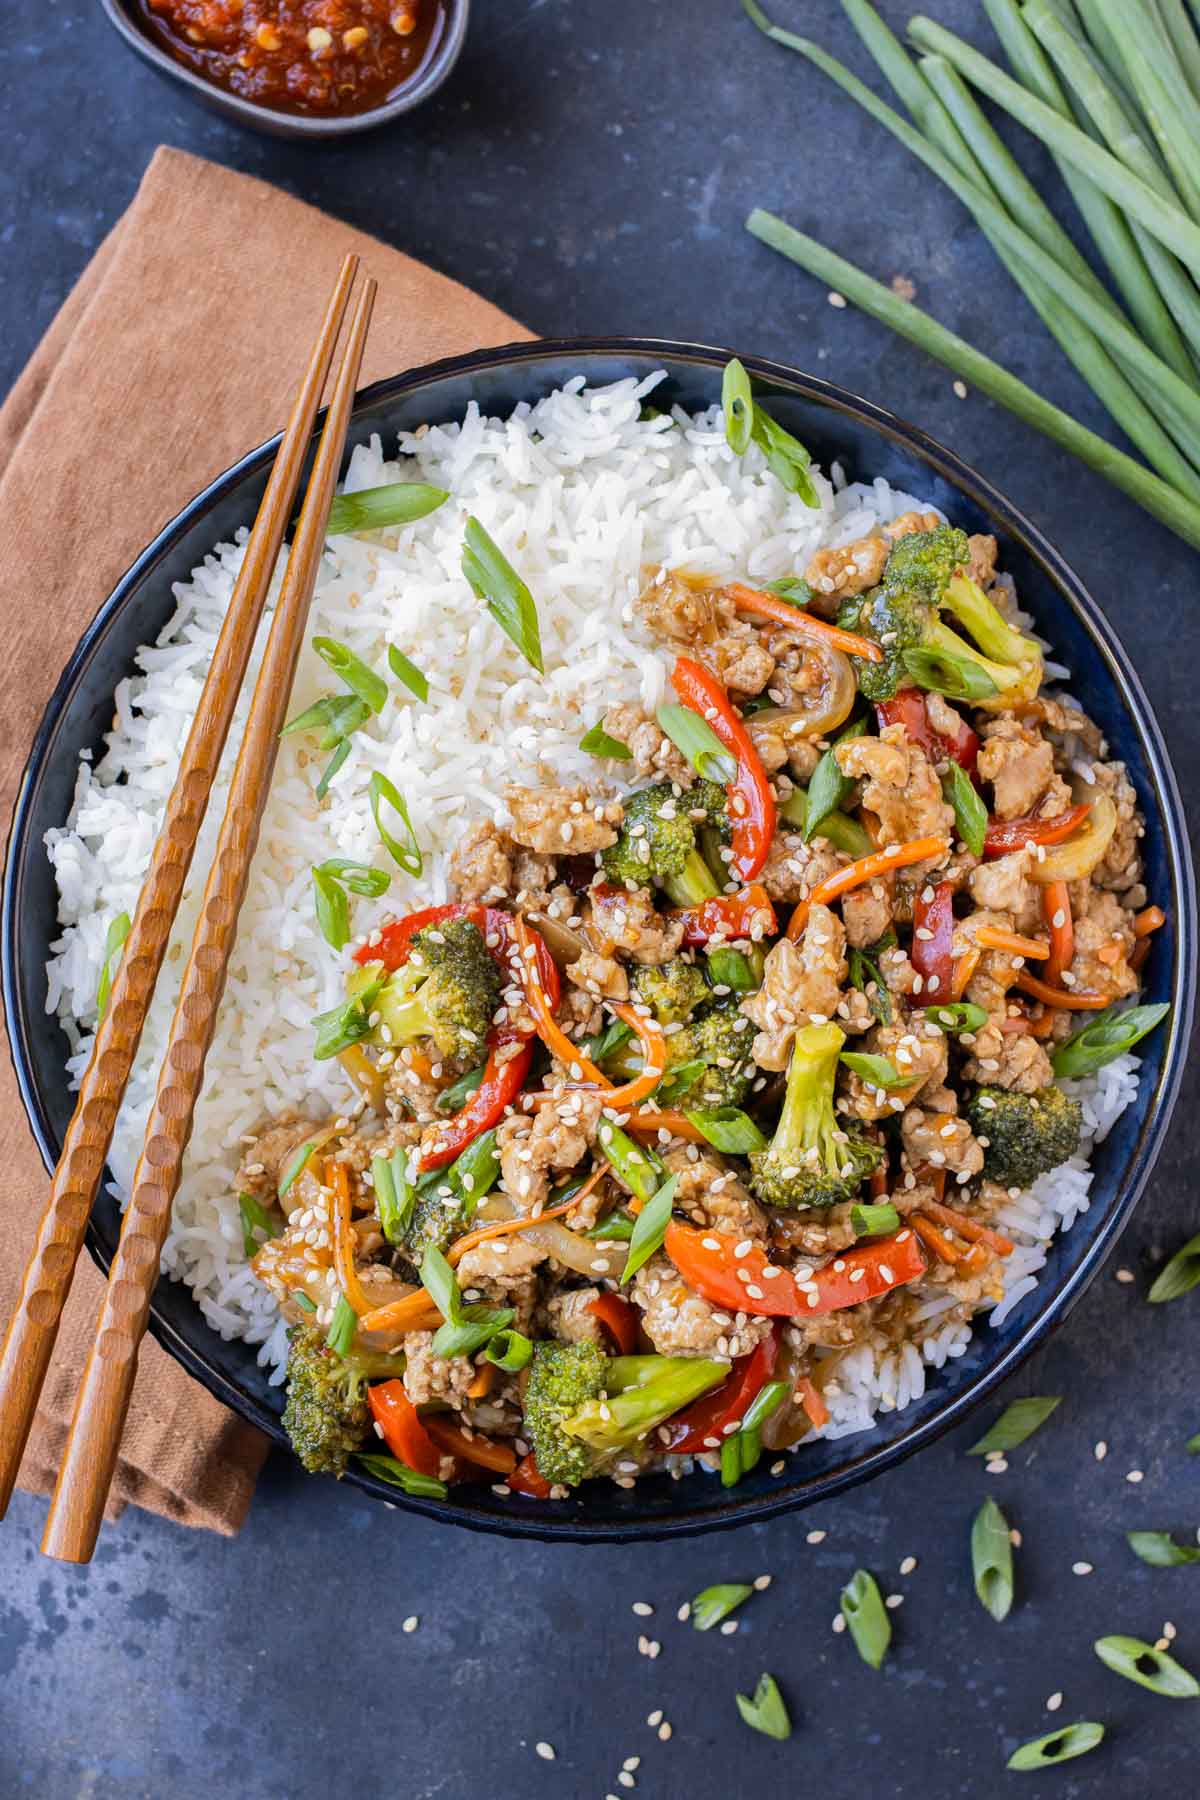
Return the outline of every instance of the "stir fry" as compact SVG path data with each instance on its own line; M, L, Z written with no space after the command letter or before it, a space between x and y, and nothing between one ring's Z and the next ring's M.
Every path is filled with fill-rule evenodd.
M627 1487L648 1470L710 1466L727 1485L828 1424L840 1363L856 1346L921 1344L931 1298L943 1325L998 1302L1014 1244L1000 1217L1009 1203L1079 1151L1084 1115L1068 1086L1128 1049L1166 1009L1128 1007L1161 915L1144 893L1135 791L1086 715L1046 689L1042 645L1023 628L993 541L912 512L770 589L649 570L637 610L670 661L675 700L655 715L613 704L581 741L597 762L596 783L508 788L504 824L477 823L454 854L450 897L350 936L346 891L379 896L357 864L313 872L327 938L351 948L345 1002L316 1020L315 1056L341 1059L354 1099L340 1118L272 1121L249 1146L237 1178L254 1270L292 1327L285 1426L306 1469L342 1474L351 1458L415 1495L478 1479L547 1500L601 1475Z

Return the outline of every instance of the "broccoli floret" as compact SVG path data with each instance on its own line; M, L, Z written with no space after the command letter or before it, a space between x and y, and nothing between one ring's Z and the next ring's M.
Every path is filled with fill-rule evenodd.
M470 1067L478 1063L500 998L500 975L477 926L467 919L455 919L415 933L409 960L391 976L375 1003L392 1045L402 1045L420 1037L431 1037L443 1059Z
M328 1347L323 1330L302 1324L290 1330L287 1372L287 1396L282 1422L298 1458L309 1473L331 1473L340 1478L351 1454L358 1450L368 1435L370 1421L365 1389L369 1380L393 1378L403 1372L404 1357L354 1350L343 1358Z
M871 702L891 700L902 683L912 678L923 686L922 675L930 672L929 658L936 659L942 688L987 710L1034 697L1042 679L1041 647L1011 627L980 587L964 571L970 555L968 541L963 531L947 526L901 537L890 552L879 587L845 600L839 611L839 625L877 642L884 654L878 664L854 659L860 690ZM942 612L950 613L972 636L972 644L942 621Z
M538 1342L535 1347L524 1399L524 1424L535 1453L538 1470L547 1482L574 1486L587 1477L592 1459L587 1446L563 1432L563 1422L604 1390L609 1359L595 1343L565 1344Z
M412 1212L403 1234L404 1253L413 1270L418 1272L424 1256L431 1247L445 1254L453 1243L466 1229L474 1210L473 1200L456 1195L453 1205L443 1191L444 1181L417 1195Z
M1078 1149L1082 1125L1082 1108L1054 1084L1030 1095L992 1087L978 1087L964 1110L973 1130L985 1143L984 1175L1004 1186L1026 1188L1040 1175L1060 1165Z
M718 895L720 891L697 846L697 823L689 814L690 795L677 797L671 784L663 782L638 791L626 802L624 818L616 843L602 852L603 869L610 880L645 887L657 882L677 906L693 906Z
M834 1110L834 1093L839 1055L846 1038L837 1025L808 1026L797 1033L791 1054L784 1105L772 1142L764 1151L750 1153L752 1188L764 1203L791 1209L824 1207L854 1198L863 1180L881 1163L883 1148L843 1129Z
M696 965L676 958L662 966L641 965L634 973L634 984L639 998L650 1007L660 1024L682 1023L700 1006L713 997L702 970Z
M754 1026L741 1010L741 995L734 993L719 999L691 1023L684 1033L674 1034L668 1041L679 1061L699 1060L705 1064L704 1073L687 1092L686 1104L699 1107L740 1106L757 1072L752 1055ZM674 1050L674 1036L683 1036L686 1041L677 1054Z

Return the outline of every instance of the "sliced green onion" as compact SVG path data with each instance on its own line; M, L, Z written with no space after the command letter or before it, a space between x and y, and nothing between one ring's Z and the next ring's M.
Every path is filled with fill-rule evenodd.
M529 1364L534 1349L531 1340L519 1331L511 1328L505 1328L496 1332L487 1345L484 1352L487 1361L508 1372L518 1372Z
M1166 1018L1170 1010L1169 1002L1132 1006L1124 1011L1112 1010L1091 1021L1059 1046L1051 1058L1054 1073L1061 1079L1086 1075L1102 1067L1130 1049Z
M978 1442L971 1447L968 1453L974 1455L988 1455L1006 1452L1021 1446L1049 1417L1062 1401L1060 1397L1030 1397L1011 1403Z
M667 1177L665 1165L649 1145L638 1145L620 1128L605 1121L600 1127L598 1139L602 1152L620 1179L645 1206L661 1188Z
M636 1221L632 1216L619 1212L612 1212L583 1234L591 1240L627 1241L631 1239Z
M314 1017L315 1036L313 1054L315 1060L327 1060L368 1035L370 1031L369 1016L383 984L381 981L374 981L344 1003Z
M387 655L390 670L409 690L419 700L423 702L427 701L429 692L429 683L423 672L395 645L389 645Z
M834 753L835 746L862 736L867 730L868 722L866 717L854 720L839 731L828 749L823 752L813 772L807 791L807 803L802 834L805 842L810 842L830 813L839 810L853 789L855 783L841 772Z
M470 1356L511 1325L516 1313L512 1308L492 1308L481 1304L461 1307L461 1319L453 1323L447 1321L435 1333L431 1347L434 1357L446 1360Z
M808 608L813 598L813 591L808 581L800 577L787 577L767 583L763 591L770 593L801 609Z
M809 508L818 509L820 501L810 473L811 457L806 448L755 403L752 433L754 441L763 452L769 468L786 491L794 493Z
M759 1678L752 1699L739 1692L734 1696L742 1721L753 1729L778 1741L786 1741L791 1735L791 1721L777 1684L771 1675L765 1673Z
M1200 1563L1200 1547L1176 1544L1168 1532L1158 1531L1131 1531L1126 1534L1128 1542L1136 1555L1147 1564L1157 1567L1174 1567Z
M353 892L371 898L379 898L387 891L391 880L390 875L369 865L342 858L332 858L317 866L320 872L343 884Z
M305 1313L315 1313L317 1309L316 1304L308 1294L302 1290L295 1290L292 1295L293 1302Z
M355 1460L370 1474L390 1485L399 1488L411 1497L446 1499L448 1492L447 1484L440 1479L419 1473L391 1455L356 1454Z
M873 1014L881 1024L891 1024L893 1017L893 1007L890 993L884 980L878 962L866 951L851 947L847 953L849 979L852 985L863 993ZM982 1016L986 1022L986 1013Z
M394 1152L390 1158L380 1155L372 1156L371 1170L382 1232L387 1242L396 1247L403 1242L416 1202L416 1187L410 1179L407 1154L402 1149Z
M859 1568L841 1593L841 1612L861 1659L876 1669L880 1669L891 1640L891 1624L876 1582L869 1572Z
M826 813L819 826L814 828L814 836L827 839L836 848L856 859L875 852L876 846L861 824L839 810L835 809ZM807 823L808 798L804 788L795 787L777 809L781 818L803 830Z
M1111 1670L1165 1697L1188 1698L1200 1696L1200 1683L1170 1655L1150 1644L1132 1637L1113 1635L1097 1639L1093 1645L1097 1656Z
M746 370L739 360L734 358L725 365L722 384L722 403L726 439L734 454L740 457L750 447L754 416L754 405L751 386Z
M970 777L958 762L951 760L941 779L941 784L944 798L953 809L958 836L975 857L982 857L988 817L986 808Z
M716 1149L724 1154L746 1155L766 1148L767 1139L752 1118L742 1110L731 1106L719 1106L710 1108L686 1109L686 1117Z
M1022 1772L1051 1767L1084 1754L1098 1746L1105 1736L1104 1725L1094 1722L1078 1722L1022 1744L1008 1759L1006 1766L1009 1770Z
M723 946L706 951L709 978L714 987L724 987L738 993L756 992L761 987L764 952L756 944L748 954L739 949Z
M784 1380L774 1380L764 1384L747 1408L742 1420L742 1433L757 1431L778 1408L787 1397L790 1385Z
M281 738L303 731L315 730L322 733L320 748L329 748L363 723L370 714L370 709L354 694L328 694L323 696L285 725L280 732Z
M890 1201L866 1204L853 1204L850 1216L852 1227L858 1236L872 1236L889 1235L900 1228L900 1214Z
M465 528L462 571L478 598L484 601L493 617L539 675L544 672L538 615L532 595L478 519L470 515Z
M579 747L583 752L597 757L618 760L631 760L632 753L628 746L611 736L604 730L602 722L597 722L580 740Z
M626 1284L662 1245L671 1216L673 1200L679 1183L679 1175L670 1176L645 1204L636 1219L627 1254L626 1262L620 1278L620 1285Z
M277 1235L276 1227L269 1214L255 1196L244 1192L239 1194L238 1200L245 1255L248 1261L255 1255L262 1244ZM261 1231L262 1237L255 1236Z
M587 1041L583 1047L586 1057L595 1062L601 1063L616 1050L632 1039L635 1034L630 1026L619 1020L614 1019L607 1027Z
M975 703L999 692L996 682L980 665L947 649L914 647L905 651L901 659L907 672L921 689L938 693L958 701Z
M1189 1439L1185 1445L1185 1450L1190 1454L1195 1454L1200 1453L1200 1432Z
M480 1086L484 1076L486 1065L480 1065L457 1079L439 1094L435 1103L436 1110L445 1114L451 1115L459 1111L465 1105L466 1101Z
M492 1190L500 1174L500 1160L497 1151L497 1130L491 1129L473 1140L447 1168L433 1172L433 1185L447 1184L470 1200L472 1211Z
M1178 1250L1160 1272L1150 1289L1147 1298L1152 1303L1161 1303L1173 1300L1191 1291L1200 1281L1200 1234L1194 1236Z
M344 1293L340 1293L326 1340L328 1347L341 1357L345 1357L351 1346L357 1325L357 1315Z
M1004 1621L1011 1609L1014 1587L1012 1545L1009 1525L1002 1511L993 1500L988 1499L980 1509L973 1523L971 1535L971 1551L975 1590L981 1603L998 1622Z
M315 1151L317 1144L313 1141L308 1141L298 1147L289 1160L278 1180L277 1191L278 1197L282 1200L308 1163Z
M410 523L427 515L442 505L449 496L445 490L422 483L392 483L336 496L332 502L325 534L331 536L385 528Z
M405 800L390 780L380 772L376 771L371 774L368 785L368 793L372 814L381 840L398 865L413 878L420 878L424 865L423 856L417 841ZM402 820L407 834L407 843L397 839L382 823L381 810L385 801Z
M669 704L658 708L656 719L660 728L702 778L724 786L730 784L737 775L737 761L729 753L706 720L696 713L681 705Z
M694 1629L702 1632L710 1630L754 1594L754 1588L751 1584L727 1583L710 1586L698 1593L690 1603L690 1621Z
M660 1083L653 1096L655 1105L665 1108L674 1108L706 1074L708 1066L701 1058L676 1065Z
M311 870L314 892L317 921L325 941L336 951L343 949L350 938L349 907L346 894L339 882L327 873L323 867L317 866Z
M425 1253L420 1266L420 1280L446 1322L455 1323L462 1315L461 1292L453 1269L443 1254L435 1246L430 1246Z
M323 800L334 777L348 757L350 749L349 739L342 739L334 750L326 767L318 781L315 791L315 795L318 801Z
M317 636L312 639L312 646L317 653L359 699L374 713L381 712L387 698L388 690L386 681L368 666L347 646L332 638Z
M924 1016L936 1024L946 1033L975 1033L986 1024L988 1016L984 1008L969 1002L955 1002L927 1007Z
M102 1020L106 1011L111 992L113 974L131 927L131 920L128 913L122 912L111 921L106 932L103 961L98 982L96 1002L98 1018Z
M722 1486L727 1488L736 1486L744 1473L742 1457L743 1434L739 1432L722 1439L720 1450L720 1477Z
M890 1059L882 1055L862 1052L842 1052L839 1061L871 1087L885 1091L911 1085L913 1079L912 1075L902 1075Z

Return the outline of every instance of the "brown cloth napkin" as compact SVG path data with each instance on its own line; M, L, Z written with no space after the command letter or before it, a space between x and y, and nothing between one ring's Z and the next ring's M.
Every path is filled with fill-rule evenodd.
M8 622L0 694L0 821L8 821L25 755L57 674L108 591L143 546L213 476L283 425L342 255L353 248L380 283L363 383L438 358L531 335L466 289L386 246L254 180L169 149L158 150L129 209L104 241L0 412L0 616ZM267 1445L264 1438L216 1402L152 1341L145 1341L110 1506L113 1517L130 1501L183 1523L233 1533L242 1522ZM0 1216L0 1320L7 1322L48 1186L6 1057L0 1058L0 1166L7 1176ZM22 1486L50 1491L100 1300L101 1281L83 1254L21 1473Z

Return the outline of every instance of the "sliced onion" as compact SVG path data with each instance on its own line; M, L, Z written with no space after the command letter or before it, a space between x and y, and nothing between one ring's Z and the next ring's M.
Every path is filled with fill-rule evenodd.
M814 737L832 731L848 717L855 702L857 687L852 665L844 653L821 642L805 639L805 665L819 676L809 691L795 696L798 702L784 707L769 707L756 712L745 722L753 738L756 728L769 729L774 733L782 733L785 743L792 737Z
M1043 886L1058 881L1074 881L1090 875L1104 857L1112 841L1118 821L1116 807L1108 795L1100 792L1091 802L1088 814L1072 837L1062 843L1044 847L1044 857L1034 856L1029 871L1031 879Z
M340 1051L337 1058L355 1089L367 1102L372 1111L382 1115L386 1109L386 1091L384 1077L368 1056L360 1044L352 1044Z
M627 1257L627 1245L621 1243L607 1249L602 1242L585 1238L571 1231L557 1220L550 1220L530 1227L521 1234L523 1238L544 1250L559 1263L594 1280L619 1277Z
M543 912L530 912L527 916L531 925L539 932L556 964L561 968L570 967L588 947L586 940L581 934Z

